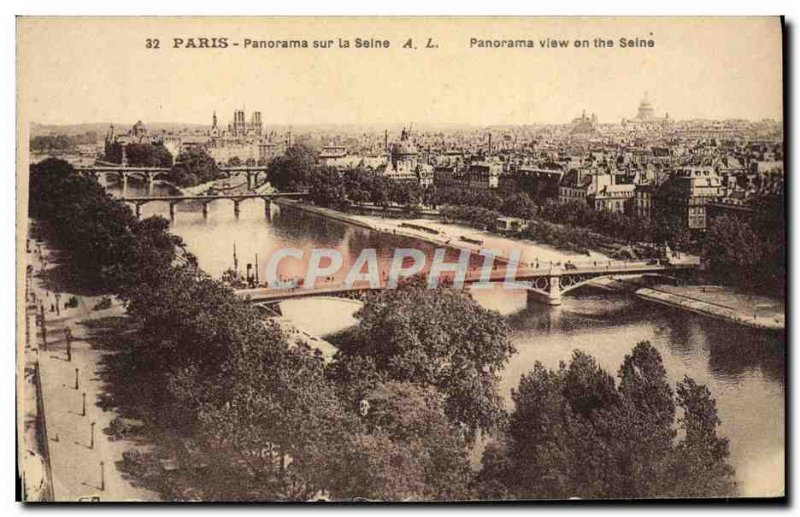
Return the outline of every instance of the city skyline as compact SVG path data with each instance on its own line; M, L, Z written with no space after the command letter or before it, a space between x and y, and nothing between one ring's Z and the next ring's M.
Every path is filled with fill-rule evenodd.
M437 19L417 20L411 32L403 18L375 20L372 30L364 32L363 20L325 18L310 27L293 18L200 20L198 35L225 35L232 41L258 37L273 41L302 37L309 42L319 38L385 38L392 45L387 49L170 49L181 19L139 19L111 28L106 18L83 19L82 33L54 18L21 18L19 72L28 79L17 100L27 107L28 119L43 124L144 121L151 123L209 124L212 109L223 117L237 109L261 109L265 125L392 125L396 124L481 126L567 123L584 111L597 114L600 123L615 123L635 115L637 103L647 91L658 116L668 113L673 120L782 119L783 101L774 92L781 90L782 76L780 31L772 31L779 18L703 18L690 21L660 18L587 18L576 24L559 19L521 19L469 18L456 25ZM470 36L503 39L536 38L550 34L570 40L600 36L615 40L624 36L653 38L654 48L482 49L469 47ZM421 47L431 37L439 49L401 49L408 37ZM145 49L145 34L161 40L161 50Z

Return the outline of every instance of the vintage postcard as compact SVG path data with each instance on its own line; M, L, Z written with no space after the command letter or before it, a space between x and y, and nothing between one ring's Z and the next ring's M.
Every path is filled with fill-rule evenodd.
M24 502L432 502L785 498L786 396L783 19L776 17L30 17L17 18L17 447Z

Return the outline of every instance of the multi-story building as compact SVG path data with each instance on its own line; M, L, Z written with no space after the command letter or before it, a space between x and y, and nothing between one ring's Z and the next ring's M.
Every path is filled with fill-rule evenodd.
M499 185L499 179L502 173L502 163L498 160L482 160L470 164L466 170L467 184L468 188L481 189L497 189Z
M616 184L612 182L604 184L589 195L587 200L595 210L600 211L623 213L628 213L632 210L634 203L634 195L636 186L630 183ZM614 178L611 174L610 175L594 176L594 178Z
M582 202L586 202L590 186L592 182L592 176L581 169L573 169L564 175L559 185L559 190L558 201L561 203Z
M654 184L639 184L641 185L636 185L634 193L634 202L633 211L639 218L648 219L652 218L654 214L653 207L653 199L655 188Z
M550 163L539 166L527 165L520 165L508 173L500 176L498 189L505 194L509 194L517 192L524 192L534 199L541 201L549 198L558 199L559 195L559 185L564 175L564 169L558 164Z
M655 198L655 209L666 216L678 219L684 227L694 231L701 231L707 228L707 218L706 205L720 197L721 185L720 177L712 167L704 166L692 166L680 169L669 178L657 192Z

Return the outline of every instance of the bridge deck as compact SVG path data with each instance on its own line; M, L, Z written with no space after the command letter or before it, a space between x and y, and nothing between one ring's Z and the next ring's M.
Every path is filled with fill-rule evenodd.
M619 274L630 274L662 272L669 270L680 269L685 266L675 265L653 264L642 262L632 262L606 261L602 263L594 261L585 265L577 265L573 268L551 267L532 268L528 267L518 269L511 280L521 282L538 278L568 276L585 276L594 277ZM339 283L321 283L310 288L302 286L289 289L283 288L262 287L250 289L241 289L235 290L235 294L241 298L248 299L255 302L314 296L334 295L357 291L376 290L364 284L350 286ZM493 270L489 277L489 282L497 283L506 281L506 270ZM477 283L481 281L480 271L470 271L465 279L465 283ZM386 289L385 281L382 280L380 289Z
M142 203L158 201L170 202L179 201L197 200L210 201L218 199L264 199L284 197L298 197L308 195L304 192L291 192L291 193L233 194L192 195L159 196L125 197L117 198L122 201L127 202L131 202Z
M157 167L135 166L134 167L126 166L127 167L119 166L107 166L78 166L74 167L77 172L112 172L116 173L121 172L169 172L171 168Z
M75 170L79 172L165 172L169 172L172 168L164 167L132 166L95 165L90 166L74 166ZM217 168L222 172L267 172L267 166L230 166Z

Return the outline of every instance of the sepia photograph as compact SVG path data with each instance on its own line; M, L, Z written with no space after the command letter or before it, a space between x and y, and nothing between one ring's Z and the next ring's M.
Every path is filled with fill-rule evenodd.
M785 20L779 16L656 17L394 16L364 17L18 16L16 22L16 449L19 498L26 503L435 503L578 501L781 501L786 499L787 255L785 184Z

